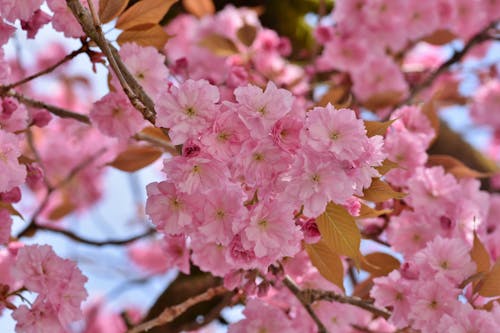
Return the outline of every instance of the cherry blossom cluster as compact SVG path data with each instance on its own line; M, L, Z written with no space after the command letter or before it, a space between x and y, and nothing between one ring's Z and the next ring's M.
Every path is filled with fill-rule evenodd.
M1 277L0 283L2 290L2 309L5 305L13 310L12 317L17 321L16 332L66 332L69 324L82 318L81 304L88 296L84 286L87 279L72 261L58 257L49 245L31 245L23 246L18 243L10 243L9 247L1 250L0 255L2 259L0 267ZM25 298L21 296L24 291L38 294L30 306L24 304L16 307L11 300L17 296Z
M461 39L466 40L486 26L487 23L496 20L500 17L500 5L498 1L480 0L470 1L464 0L416 1L359 0L335 2L335 9L329 18L316 29L317 40L324 45L323 53L317 60L317 71L327 71L333 69L348 73L352 82L352 91L358 99L365 102L385 94L392 94L395 101L404 99L408 94L408 83L397 61L398 53L413 46L418 41L437 33L454 35Z
M291 63L285 57L291 54L291 46L289 40L278 35L275 31L262 27L255 10L236 8L230 5L215 14L198 19L191 15L178 15L166 28L166 32L173 37L166 44L165 51L171 70L177 77L185 79L205 79L219 87L222 98L231 98L232 92L237 87L252 83L264 86L267 81L271 80L281 87L285 87L298 96L307 92L308 85L306 72L303 67ZM234 43L236 50L233 54L221 56L209 48L203 46L203 40L213 35L223 37ZM246 45L238 37L238 31L244 26L249 26L255 29L255 37Z
M294 219L294 214L315 218L323 212L328 202L345 203L354 195L363 195L363 189L370 186L372 177L380 176L374 167L380 166L385 157L382 136L367 137L363 122L349 109L334 109L331 105L314 108L308 112L295 103L290 92L277 88L271 81L264 90L251 84L234 90L235 100L221 100L218 88L203 80L188 80L178 86L173 86L159 101L157 125L169 128L169 136L174 144L183 144L183 155L165 160L163 169L168 180L149 185L146 211L159 230L168 235L176 235L174 240L189 241L192 252L191 258L200 268L222 276L235 269L266 268L275 261L298 252L303 235Z

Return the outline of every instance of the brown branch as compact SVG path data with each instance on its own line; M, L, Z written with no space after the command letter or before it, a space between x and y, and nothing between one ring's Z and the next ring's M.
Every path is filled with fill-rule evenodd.
M311 305L312 302L305 298L303 292L297 284L287 275L283 280L284 285L294 294L304 307L316 324L318 328L318 333L328 333L328 331L324 325L318 317L312 308Z
M44 109L53 114L59 117L64 118L70 118L86 124L91 124L88 116L71 111L65 109L60 107L56 106L37 100L32 99L14 91L11 90L7 92L6 91L5 96L9 96L14 98L24 105L31 107L37 108Z
M302 297L310 304L318 300L333 301L340 303L353 305L357 307L361 308L370 312L377 316L387 319L391 316L391 312L385 309L376 307L371 303L358 297L352 296L346 296L335 293L336 292L314 289L306 289L302 291Z
M226 293L228 290L222 286L211 288L200 294L188 299L180 304L167 308L157 317L151 320L136 326L127 331L127 333L138 333L148 331L155 327L160 326L172 321L181 315L191 307L199 303L210 300L216 296Z
M20 80L16 82L1 87L1 90L7 91L13 88L31 81L39 77L47 74L53 71L58 67L74 58L78 55L87 51L89 46L84 42L80 48L70 53L53 65L41 71Z
M123 239L113 239L98 241L87 239L76 234L68 230L63 229L59 229L55 227L44 225L42 225L35 223L34 226L37 230L47 231L63 235L77 242L84 244L101 247L101 246L114 245L116 246L129 244L140 239L145 238L151 236L156 233L156 230L152 228L143 233L129 238Z
M499 23L498 20L490 23L483 29L470 38L469 40L460 51L455 51L453 55L445 62L439 66L436 70L429 75L426 80L414 87L407 98L400 103L399 105L407 104L412 101L415 96L423 90L428 87L433 83L435 79L450 68L454 64L460 61L467 53L471 48L487 40L491 40L491 36L487 32Z
M154 103L137 82L133 76L122 62L117 50L106 40L102 31L98 18L93 9L92 2L88 1L92 14L86 9L82 5L78 0L66 0L67 4L82 27L85 34L93 40L102 51L108 60L111 68L117 77L125 93L134 107L143 114L144 118L154 125L156 113L154 109Z

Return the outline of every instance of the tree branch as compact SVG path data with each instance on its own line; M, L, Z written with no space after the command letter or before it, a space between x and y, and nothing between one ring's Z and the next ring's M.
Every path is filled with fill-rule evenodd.
M78 55L87 51L88 50L88 46L86 42L82 42L82 46L79 49L75 50L67 55L59 61L53 65L41 71L29 76L22 79L16 82L1 87L1 89L7 91L13 88L26 83L35 79L39 77L47 74L53 71L58 67L74 58Z
M14 91L15 90L11 90L7 92L6 91L5 96L9 96L14 98L24 105L31 107L37 108L44 109L53 114L59 117L64 118L70 118L89 125L90 121L89 117L86 115L67 110L63 108L56 106L40 101L32 99ZM1 86L0 89L1 92Z
M84 238L68 230L63 229L59 229L51 226L37 224L35 223L34 227L38 230L47 231L63 235L71 239L80 243L99 247L103 246L112 245L116 246L129 244L140 239L145 238L151 236L156 233L156 230L152 228L143 233L129 238L123 239L112 239L101 241L97 241Z
M488 31L497 25L499 22L498 20L490 23L483 29L470 38L469 40L460 51L455 51L453 55L445 62L439 66L436 70L429 75L426 80L419 84L414 87L407 98L398 105L408 104L419 93L423 90L431 85L437 77L447 70L454 64L460 61L467 53L472 47L481 43L487 40L491 39L491 37L488 33Z
M350 304L368 311L372 313L377 316L387 319L391 316L391 312L385 309L379 308L375 306L371 303L358 297L352 296L346 296L334 293L335 292L315 289L306 289L302 291L302 296L309 304L319 300L333 301L345 304Z
M66 0L67 4L82 27L84 33L95 42L105 55L109 62L110 66L117 77L125 93L128 97L131 103L136 109L142 113L144 118L154 125L156 114L153 101L151 99L137 82L133 76L128 70L122 61L117 51L105 38L94 10L92 10L93 4L89 0L89 4L92 14L86 9L82 5L78 0Z
M167 308L157 317L151 320L136 326L127 331L127 333L138 333L142 332L147 331L155 327L160 326L172 321L181 315L191 307L196 304L209 300L217 296L225 293L229 290L222 286L211 288L200 294L188 299L180 304Z
M304 293L296 283L287 275L283 280L283 282L288 289L294 294L304 307L316 324L318 328L318 333L328 333L328 331L324 325L318 317L312 308L311 303L308 299L304 298Z

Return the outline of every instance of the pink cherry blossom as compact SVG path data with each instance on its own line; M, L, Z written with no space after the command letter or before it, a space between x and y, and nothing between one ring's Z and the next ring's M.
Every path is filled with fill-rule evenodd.
M5 130L0 129L0 168L3 170L0 174L0 192L4 192L8 191L14 187L21 185L24 181L26 177L26 169L24 165L19 165L18 158L21 154L20 146L21 142L21 137L15 135L4 131Z
M154 100L158 99L162 91L166 89L167 85L167 78L169 74L168 70L164 65L165 57L159 53L154 47L142 47L134 43L124 43L120 49L120 55L127 68L146 92Z
M159 183L151 183L146 187L148 196L148 199L146 203L146 212L150 217L158 229L167 233L176 234L184 232L183 227L187 227L191 224L192 220L188 196L177 189L173 182L164 181Z
M298 243L301 234L293 221L293 217L292 210L286 204L275 201L271 202L260 202L250 213L250 224L245 230L245 234L249 241L253 244L253 248L257 257L272 256L279 257L290 256L298 252Z
M144 121L143 117L130 103L126 95L121 92L111 92L95 103L90 113L90 118L100 131L106 135L116 137L122 140L127 139L141 129L144 125Z
M11 220L10 213L5 209L0 209L0 244L6 244L9 242L11 234L12 218Z
M351 160L359 158L363 151L362 147L359 143L359 138L364 137L366 132L363 123L360 119L356 119L354 112L348 109L341 109L337 110L329 104L325 108L317 107L309 112L304 126L305 130L305 140L306 144L316 151L321 152L327 151L332 152L337 159L342 160Z
M292 333L296 331L292 327L290 321L282 310L267 304L260 300L256 299L250 299L246 305L245 309L243 312L245 319L229 326L228 333L242 333L265 332L288 332ZM260 315L265 312L266 316Z
M187 80L178 87L172 86L169 92L163 95L158 102L158 113L156 123L159 126L169 128L169 135L173 144L182 144L190 137L196 137L211 126L218 112L218 107L216 104L219 100L220 95L217 87L210 84L205 80L193 81L195 80Z
M404 327L408 325L408 317L412 304L411 294L413 296L412 282L406 281L402 279L399 271L393 271L386 277L381 277L374 279L375 285L369 294L375 299L375 305L382 307L393 306L393 311L389 321L398 327Z
M238 103L237 109L241 118L248 128L252 128L251 135L255 138L259 138L264 137L270 133L271 129L275 122L289 112L291 109L293 99L291 93L283 89L278 89L271 80L264 91L257 87L252 85L235 89L234 94Z
M12 317L17 321L16 328L16 333L66 333L67 331L65 327L58 321L56 310L51 307L49 303L44 302L39 297L30 309L25 305L20 306L12 313Z
M415 255L414 260L421 270L420 274L429 275L441 274L453 283L458 284L476 272L476 266L471 260L469 254L469 249L461 239L445 239L439 236L427 244L426 248Z

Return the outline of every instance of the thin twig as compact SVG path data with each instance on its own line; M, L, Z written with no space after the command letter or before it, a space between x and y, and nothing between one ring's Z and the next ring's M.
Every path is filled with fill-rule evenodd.
M284 285L294 294L304 307L316 324L318 328L318 333L328 333L328 331L324 325L313 310L309 301L303 297L303 293L299 286L287 275L283 280Z
M59 229L55 227L44 225L36 224L35 222L35 227L37 230L46 231L63 235L71 239L80 243L99 247L104 246L112 245L116 246L129 244L140 239L145 238L151 236L156 233L156 230L152 228L148 229L147 231L135 236L129 238L123 239L111 239L100 241L91 240L80 236L68 230L63 229Z
M191 307L197 304L202 302L207 301L217 296L229 292L226 288L222 286L211 288L200 294L188 299L180 304L167 308L157 317L151 320L136 326L127 331L127 333L138 333L142 332L147 331L155 327L160 326L172 321L176 318L181 315Z
M335 293L336 292L314 289L306 289L302 291L304 299L310 303L320 300L333 301L345 304L350 304L368 311L377 316L387 319L392 315L389 311L385 309L376 307L371 303L358 297L352 296L346 296Z
M64 118L70 118L86 124L90 124L90 120L88 116L81 114L56 106L37 100L32 99L14 91L11 90L4 94L5 96L9 96L14 98L24 105L31 107L37 108L44 109L53 114L59 117Z
M53 65L41 71L29 76L22 79L16 82L1 87L2 90L9 90L13 88L31 81L39 77L47 74L53 71L60 66L76 57L78 55L85 52L88 48L88 45L84 42L80 48L70 53Z

